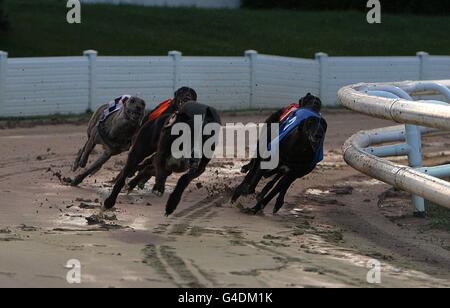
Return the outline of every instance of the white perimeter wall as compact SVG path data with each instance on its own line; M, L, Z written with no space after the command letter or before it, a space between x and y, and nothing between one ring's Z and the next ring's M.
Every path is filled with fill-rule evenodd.
M79 113L95 108L122 94L138 95L146 100L149 108L170 97L177 88L184 85L196 88L200 101L222 110L277 108L296 101L308 92L320 96L326 106L336 106L336 93L342 86L362 82L384 82L388 81L450 79L450 56L430 56L425 54L409 57L329 57L324 54L318 54L315 59L302 59L264 55L260 55L255 52L247 52L243 57L185 57L177 52L171 52L168 56L156 57L112 57L96 56L96 52L77 57L27 58L8 58L6 53L0 51L0 117Z
M131 4L135 5L156 6L181 7L182 6L190 7L209 8L240 8L240 0L81 0L82 3L97 3L120 4Z

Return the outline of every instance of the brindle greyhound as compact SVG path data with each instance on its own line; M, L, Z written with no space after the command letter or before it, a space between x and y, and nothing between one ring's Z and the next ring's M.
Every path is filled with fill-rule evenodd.
M188 125L192 133L194 130L194 117L197 115L201 116L203 128L206 124L214 123L220 125L220 118L215 109L205 105L194 102L186 102L174 115L164 114L155 120L148 123L141 129L129 154L127 162L119 177L110 196L105 200L103 210L111 209L115 204L118 196L125 184L125 179L134 173L141 162L156 151L156 155L147 160L147 164L141 172L145 174L156 175L156 182L152 192L160 196L164 193L166 180L169 175L174 172L178 173L188 171L179 180L173 192L170 196L166 205L166 215L168 216L174 212L180 201L183 193L192 180L200 176L205 170L211 158L204 155L200 158L185 158L177 159L173 158L172 147L173 142L180 137L172 134L172 126L178 123L183 123ZM202 145L212 137L202 136ZM213 137L218 138L218 134ZM156 143L157 148L153 147Z
M289 188L296 179L301 178L313 171L316 166L315 158L318 150L323 144L327 128L327 122L321 117L310 117L301 122L300 125L280 142L279 147L280 161L278 167L272 170L261 170L261 158L258 157L254 159L247 165L243 167L243 172L248 173L244 180L236 189L232 198L232 202L237 201L240 196L244 194L253 193L262 177L274 177L263 189L261 193L257 196L257 205L248 211L255 214L263 210L268 203L278 194L278 197L273 212L274 214L278 212L284 204L284 198ZM309 94L300 100L301 107L311 110L319 114L321 107L321 100L318 98ZM284 110L281 110L271 115L267 120L267 123L276 123Z
M102 156L84 171L73 179L65 178L64 181L68 184L75 186L79 185L87 176L94 174L99 171L104 164L113 156L118 155L128 150L131 146L133 136L138 132L145 115L145 109L146 105L143 99L131 96L125 95L108 104L102 105L92 116L88 125L88 139L85 145L79 152L72 168L73 172L77 171L80 168L85 168L90 155L97 144L103 145L103 152Z

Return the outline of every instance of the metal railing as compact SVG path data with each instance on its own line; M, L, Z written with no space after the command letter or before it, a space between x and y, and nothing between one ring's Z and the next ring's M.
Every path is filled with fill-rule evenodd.
M400 82L385 84L360 84L343 87L338 93L338 100L347 108L370 116L394 121L405 125L360 132L350 138L344 145L344 160L354 168L370 176L413 194L412 200L417 215L422 216L426 213L424 198L445 207L450 207L450 183L440 178L450 177L450 165L423 167L421 135L439 130L450 130L450 105L442 101L430 100L413 100L413 97L428 95L442 95L450 104L450 79L441 81L413 82ZM382 157L401 156L408 156L409 166L400 165L387 160ZM397 141L403 142L398 144L374 147L378 144Z

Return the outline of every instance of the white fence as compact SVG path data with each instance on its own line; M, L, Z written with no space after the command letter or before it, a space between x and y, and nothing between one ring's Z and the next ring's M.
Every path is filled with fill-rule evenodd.
M150 6L157 6L180 7L184 6L187 7L212 8L240 8L240 0L81 0L81 2L86 3L96 3L119 4L128 4Z
M29 58L8 58L6 52L0 52L0 117L79 113L89 109L93 109L117 96L124 94L138 95L144 98L151 108L157 103L173 95L175 89L183 85L194 87L199 95L199 100L222 110L276 108L295 101L308 92L319 95L326 106L337 106L336 94L341 87L358 82L386 82L398 80L426 80L450 78L450 56L430 56L423 52L414 57L330 57L319 52L314 59L302 59L265 55L261 55L254 51L247 51L244 57L184 57L181 53L174 51L167 56L155 57L112 57L98 56L96 51L86 51L83 56L75 57Z

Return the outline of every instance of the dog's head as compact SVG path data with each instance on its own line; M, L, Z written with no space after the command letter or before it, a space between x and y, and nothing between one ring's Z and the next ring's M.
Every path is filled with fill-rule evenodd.
M131 121L139 123L142 121L145 115L145 111L146 105L145 101L140 98L133 96L132 96L125 102L124 103L124 111L126 115Z
M174 96L174 100L178 108L182 107L185 103L192 101L197 101L197 95L196 91L191 88L187 87L182 87L175 92Z
M301 107L308 108L317 112L320 112L322 107L322 104L321 99L309 93L307 95L299 100L299 103Z
M322 143L325 137L327 126L327 125L324 119L313 117L309 117L311 118L306 119L304 124L303 127L303 133L309 142L311 146L315 149Z

